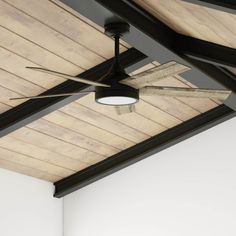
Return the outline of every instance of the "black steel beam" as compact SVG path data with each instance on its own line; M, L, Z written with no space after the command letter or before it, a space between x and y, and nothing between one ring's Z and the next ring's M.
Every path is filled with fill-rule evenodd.
M213 43L206 41L198 39L183 35L179 35L176 37L175 44L175 49L181 53L191 58L212 64L219 66L234 68L236 68L236 50L235 48L231 48Z
M145 158L161 151L186 139L206 130L214 126L231 118L236 116L236 112L224 105L220 105L220 106L209 111L194 118L179 125L153 137L143 142L125 150L106 159L96 164L78 172L66 178L54 183L55 187L55 192L54 196L58 198L62 197L73 192L104 177L113 173Z
M19 105L0 115L0 137L1 137L9 133L30 123L35 120L40 118L66 105L78 99L80 97L85 95L83 94L78 96L58 97L53 98L29 100L24 103ZM120 61L121 59L121 63L129 73L137 69L146 64L150 63L150 59L148 59L145 55L133 48L132 48L121 54ZM77 82L71 81L67 81L49 90L41 95L51 94L64 93L78 92L88 88L88 86ZM97 80L108 71L112 63L113 59L110 59L80 74L79 76L86 79L95 81Z
M236 4L235 0L182 0L190 3L206 7L221 11L228 12L226 13L236 14Z

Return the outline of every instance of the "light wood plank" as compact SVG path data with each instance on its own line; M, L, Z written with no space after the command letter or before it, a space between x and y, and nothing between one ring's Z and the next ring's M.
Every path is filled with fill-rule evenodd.
M85 48L67 37L66 37L49 27L43 24L37 20L17 9L8 3L1 1L0 4L0 25L28 39L58 55L79 66L85 69L90 68L97 64L101 63L104 59L100 57L96 54Z
M87 164L78 160L71 158L67 156L64 156L60 154L38 147L9 136L6 136L0 139L0 147L2 147L11 151L13 151L23 155L29 156L36 159L50 163L54 165L60 166L64 168L69 169L73 171L78 171L87 167L90 164Z
M3 168L12 171L20 173L26 175L44 180L51 182L55 182L61 179L61 177L56 175L46 173L37 169L34 169L30 167L23 165L22 165L18 163L12 162L8 160L2 159L0 156L0 168Z
M0 114L5 112L9 110L10 108L11 110L11 107L5 104L0 102Z
M18 105L23 102L25 101L23 100L24 101L16 100L9 100L9 98L18 97L19 95L19 94L12 91L1 86L0 87L0 102L6 104L8 106L13 107Z
M149 136L136 130L129 127L119 122L92 110L75 102L74 102L60 109L62 111L70 115L87 122L98 127L108 131L119 136L129 140L135 143L138 143L149 138Z
M159 66L160 64L161 63L154 64L154 62L150 63L149 63L145 65L130 73L129 74L130 76L134 76L150 69L154 68L155 66Z
M200 114L201 113L180 101L174 98L172 98L160 96L151 97L147 96L141 96L141 99L167 112L173 116L183 121L185 121L196 116Z
M56 175L61 177L65 177L74 173L75 172L58 166L56 166L51 164L31 157L14 152L1 147L0 149L0 153L1 159L2 159L16 163L19 163L20 165L24 165L50 174Z
M43 119L40 119L26 126L28 127L50 136L54 137L61 140L75 145L93 152L104 156L110 156L118 152L119 152L119 150L111 146L102 143L93 139L70 130Z
M157 122L162 125L166 127L171 128L183 122L179 119L154 106L148 103L141 99L140 99L138 103L135 106L135 112L154 121L155 122Z
M229 21L226 25L220 20L225 18L223 17L230 14L225 13L224 15L219 15L217 14L221 11L211 11L205 7L195 6L192 4L187 3L183 4L180 2L178 2L185 10L186 11L191 14L192 14L193 19L194 18L198 20L195 20L201 23L197 26L200 30L200 24L203 23L208 28L212 31L212 35L214 38L218 38L218 40L223 40L224 44L225 44L231 47L235 47L235 40L236 34L232 31L228 29ZM221 16L220 18L217 16ZM230 20L233 21L233 19ZM212 14L209 13L211 12Z
M112 146L120 150L123 150L129 147L134 145L134 143L130 141L100 128L90 124L84 121L71 116L63 112L59 111L56 111L44 117L44 119L59 125L66 128L77 132L83 135L87 135L87 136L96 140Z
M19 94L27 96L33 95L32 94L33 91L36 94L38 94L46 90L44 88L37 85L24 79L24 78L17 76L16 75L2 69L0 69L0 76L1 86L2 86L10 90L14 91Z
M9 3L20 9L40 21L61 33L84 47L105 58L110 58L114 55L112 50L113 46L113 41L108 37L99 31L96 30L92 27L83 21L76 17L71 14L52 2L47 0L34 1L30 0L5 0ZM121 52L126 49L121 45Z
M230 32L234 35L232 39L234 39L236 35L236 25L235 23L231 24L228 23L231 22L235 22L236 20L236 16L232 14L228 14L223 11L217 11L213 9L210 9L205 7L204 10L205 11L210 15L215 18L216 21L217 19L217 24L220 23L223 28L224 26L224 31L226 30ZM235 49L235 41L233 44ZM219 28L218 30L220 30Z
M104 28L98 25L94 22L90 20L84 16L78 13L78 12L71 8L67 5L63 3L59 0L50 0L48 1L52 2L63 9L64 10L65 10L80 20L81 20L90 26L102 33L104 33ZM123 45L124 48L130 48L131 46L129 44L122 40L120 40L120 44ZM122 48L121 49L122 51Z
M218 104L211 100L207 98L200 98L182 97L176 97L178 100L190 105L192 107L202 113L207 111L217 106L218 106ZM159 82L153 83L153 85L158 86L164 86L177 87L190 88L190 87L180 80L177 79L173 77L171 77Z
M5 70L24 78L25 79L34 83L46 89L50 88L66 80L50 75L45 74L41 72L36 71L32 72L31 70L24 68L27 66L37 66L37 64L35 64L1 47L0 48L0 67ZM32 93L34 92L33 90ZM31 94L34 95L36 94Z
M84 71L83 69L78 66L75 65L64 59L32 42L32 41L26 39L7 29L1 26L0 27L0 46L1 46L11 51L16 53L21 56L42 67L51 68L49 69L56 70L60 70L64 72L65 73L71 73L69 74L75 75L80 73Z
M70 144L49 136L28 128L24 127L15 131L14 132L9 134L10 137L13 137L22 141L39 147L56 153L61 154L88 164L93 164L99 161L104 159L105 157L92 152L85 149L80 148L77 146Z
M77 99L77 103L82 105L110 118L111 118L131 127L132 127L138 131L150 136L163 132L167 128L163 126L146 118L145 118L134 112L126 114L120 115L117 114L115 108L112 106L108 106L99 104L94 101L94 94L90 94L85 96L78 100Z
M166 63L152 68L134 75L126 79L121 81L121 83L128 85L137 89L147 86L155 82L160 81L161 81L166 78L173 76L177 74L180 74L189 70L190 70L190 68L186 66L173 61Z

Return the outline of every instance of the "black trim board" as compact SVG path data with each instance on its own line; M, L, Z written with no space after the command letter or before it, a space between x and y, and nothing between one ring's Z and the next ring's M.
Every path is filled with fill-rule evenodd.
M119 21L124 20L130 24L130 33L124 36L124 40L135 48L154 60L164 63L173 60L191 67L192 69L182 75L186 80L202 88L222 89L227 88L224 80L218 80L217 74L219 70L216 66L214 73L208 73L208 68L206 67L199 69L196 63L192 63L194 59L188 60L189 56L184 54L178 47L176 40L181 40L180 35L175 32L167 26L134 3L133 1L127 0L112 1L108 0L59 0L62 2L94 22L103 27L105 23L114 20ZM234 93L229 99L228 105L232 106L231 108L236 110L236 90ZM217 59L218 64L223 62L223 58ZM232 49L231 51L236 57L236 49ZM233 79L226 74L227 80L231 80ZM228 65L228 61L225 61L222 66ZM204 55L200 56L199 60L203 59ZM195 40L191 42L194 47ZM208 43L204 46L207 50ZM222 51L220 52L224 53L223 47L221 47ZM227 49L224 54L227 55ZM236 84L236 80L232 82ZM215 58L212 62L215 62Z
M39 99L29 100L24 103L17 106L7 111L0 115L0 137L2 137L34 121L72 102L85 95L86 94L82 94L77 96L57 97L53 98ZM151 60L145 55L133 48L132 48L122 53L121 54L120 60L122 65L126 68L127 72L131 72L151 62ZM50 94L65 93L77 92L82 91L89 86L76 82L72 81L66 81L53 88L46 91L42 95ZM86 78L86 79L95 81L99 79L100 77L106 73L112 64L114 58L112 58L80 74L79 77Z
M62 197L98 180L113 173L137 162L149 156L159 152L184 140L208 129L231 118L236 116L236 112L224 105L221 105L209 111L187 121L179 125L153 137L143 142L125 150L106 159L100 162L74 174L55 183L55 192L54 196L58 198Z
M235 0L182 0L196 5L198 5L210 8L217 10L222 11L233 14L236 14L236 4Z

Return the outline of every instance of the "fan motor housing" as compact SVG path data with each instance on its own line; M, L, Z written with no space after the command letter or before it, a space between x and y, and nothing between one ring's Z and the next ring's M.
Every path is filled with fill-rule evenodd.
M111 87L96 87L95 98L96 102L104 104L105 103L100 102L102 99L107 98L113 99L114 97L119 98L127 98L131 101L134 101L130 103L131 104L136 103L139 99L139 91L136 89L126 85L122 84L120 84L119 82L111 85ZM126 104L116 104L112 103L114 104L105 104L108 105L126 105Z

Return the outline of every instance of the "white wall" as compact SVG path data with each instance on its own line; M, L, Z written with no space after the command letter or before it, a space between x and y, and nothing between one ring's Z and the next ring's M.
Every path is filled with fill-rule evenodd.
M96 235L103 236L174 236L236 236L236 230L236 118L187 140L138 163L67 196L65 200L65 236L92 236Z
M62 236L63 222L63 205L62 199L53 198L53 185L50 183L26 176L5 170L0 169L0 235L3 236Z

